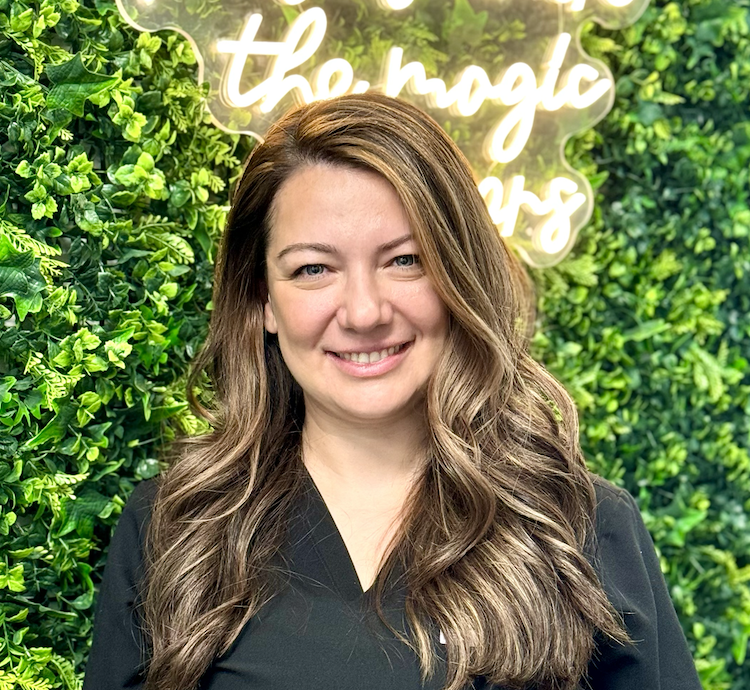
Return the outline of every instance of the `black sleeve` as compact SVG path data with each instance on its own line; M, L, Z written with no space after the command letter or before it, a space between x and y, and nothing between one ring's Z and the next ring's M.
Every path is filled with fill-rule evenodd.
M118 690L122 688L142 688L145 678L144 671L147 658L147 649L141 629L138 607L137 587L143 578L142 562L143 542L157 485L153 479L139 483L124 508L109 547L106 564L95 610L93 640L84 678L83 690Z
M644 524L636 503L629 493L597 478L595 482L597 494L596 544L594 564L610 601L621 615L632 643L624 645L601 640L589 668L590 687L594 690L701 690L701 685L686 640L669 595L652 540Z

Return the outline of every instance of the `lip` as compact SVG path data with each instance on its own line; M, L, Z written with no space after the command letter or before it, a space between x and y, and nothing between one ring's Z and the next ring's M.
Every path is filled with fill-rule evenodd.
M410 350L414 340L406 342L401 350L376 362L368 363L363 363L355 362L341 358L331 351L326 351L326 356L330 358L339 369L352 376L364 378L378 376L386 373L397 367L402 360ZM375 347L371 351L378 351ZM366 352L371 350L363 350L360 352ZM387 349L388 346L379 349ZM404 343L397 343L398 346ZM348 351L341 351L345 353Z
M369 353L382 351L391 348L409 344L414 341L399 341L391 343L375 343L361 346L357 349L342 350L328 351L326 352L334 352L339 355L344 354L350 354L364 352Z

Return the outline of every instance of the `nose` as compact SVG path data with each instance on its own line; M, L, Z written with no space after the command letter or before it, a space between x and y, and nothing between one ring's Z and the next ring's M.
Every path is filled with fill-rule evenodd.
M337 315L339 324L342 328L360 331L368 331L391 321L393 312L391 303L376 275L369 271L363 270L350 274L342 286L343 287L340 306Z

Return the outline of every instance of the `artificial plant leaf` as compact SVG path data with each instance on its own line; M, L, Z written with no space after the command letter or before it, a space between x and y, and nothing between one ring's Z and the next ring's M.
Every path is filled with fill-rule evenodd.
M488 18L488 11L475 12L468 0L455 0L454 6L443 25L442 30L443 38L447 41L449 53L454 53L464 46L475 46L481 41Z
M91 72L84 66L80 52L69 61L60 65L48 65L45 71L49 79L54 85L47 95L46 105L49 109L64 108L80 117L84 115L84 104L87 98L110 88L118 82L119 77Z
M19 251L12 245L7 237L0 233L0 296L10 296L14 299L18 311L19 319L23 320L29 311L38 311L41 306L41 294L46 284L39 270L39 261L31 251Z

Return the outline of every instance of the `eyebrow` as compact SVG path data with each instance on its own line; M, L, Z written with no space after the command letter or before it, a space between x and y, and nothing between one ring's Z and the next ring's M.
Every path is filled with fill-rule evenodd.
M297 243L286 246L278 254L276 259L279 260L288 254L297 251L310 250L330 254L336 254L337 250L333 245L322 243ZM378 247L378 253L386 252L399 246L413 239L412 234L408 234L393 240Z

